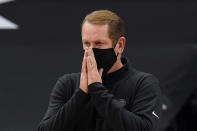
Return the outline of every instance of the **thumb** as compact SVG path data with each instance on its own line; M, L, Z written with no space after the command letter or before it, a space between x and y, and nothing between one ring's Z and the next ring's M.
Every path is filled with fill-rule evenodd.
M87 59L85 55L82 63L82 72L85 73L86 73L87 61Z
M103 70L103 68L102 68L98 70L100 71L99 72L100 76L102 76Z

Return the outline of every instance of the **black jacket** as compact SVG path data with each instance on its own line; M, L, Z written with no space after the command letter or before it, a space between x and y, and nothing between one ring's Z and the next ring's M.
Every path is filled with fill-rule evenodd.
M156 126L157 126L161 116L161 99L160 101L161 94L158 80L151 74L145 73L138 71L132 67L130 62L129 62L128 58L121 58L122 62L124 66L118 70L109 74L102 76L102 83L96 82L89 85L88 88L89 93L87 94L82 91L79 87L80 81L80 73L66 74L60 77L54 87L52 91L50 99L48 108L43 118L39 124L37 130L40 131L151 131L156 130Z

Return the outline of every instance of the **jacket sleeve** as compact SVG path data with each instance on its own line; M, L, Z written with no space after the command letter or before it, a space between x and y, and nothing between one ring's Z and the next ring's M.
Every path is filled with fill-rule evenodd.
M138 83L135 96L134 95L134 100L132 104L130 103L129 107L132 109L128 110L125 108L125 104L121 101L114 98L113 94L110 94L106 88L101 84L103 83L96 82L89 85L88 87L91 98L91 101L94 105L97 111L107 122L111 128L115 131L151 131L156 130L156 124L157 126L160 118L161 106L160 107L161 102L160 100L161 94L158 80L153 76L151 75L142 80L142 81Z
M65 82L62 82L61 79L58 79L51 93L48 108L43 118L39 124L37 128L37 131L65 131L65 129L69 131L75 130L74 129L75 123L77 120L80 110L88 100L88 95L85 93L79 88L78 87L72 95L71 83L69 79L69 78L68 74L65 78L66 79Z

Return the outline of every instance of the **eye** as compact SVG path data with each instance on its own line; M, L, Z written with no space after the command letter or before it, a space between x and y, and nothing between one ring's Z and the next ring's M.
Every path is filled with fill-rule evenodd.
M97 42L94 44L98 45L102 45L104 43L100 42Z
M82 43L87 47L91 46L90 45L90 43L86 42Z

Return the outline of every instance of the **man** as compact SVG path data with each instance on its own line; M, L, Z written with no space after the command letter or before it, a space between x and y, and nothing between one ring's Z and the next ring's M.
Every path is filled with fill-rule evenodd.
M100 11L95 11L86 16L82 24L82 28L81 32L84 51L84 55L81 73L66 74L59 78L52 91L48 109L44 117L38 126L38 131L150 131L155 130L160 118L160 98L161 94L158 80L151 74L141 72L133 68L127 58L121 57L124 50L126 39L124 36L124 26L123 22L119 16L112 12L107 10L98 10Z

